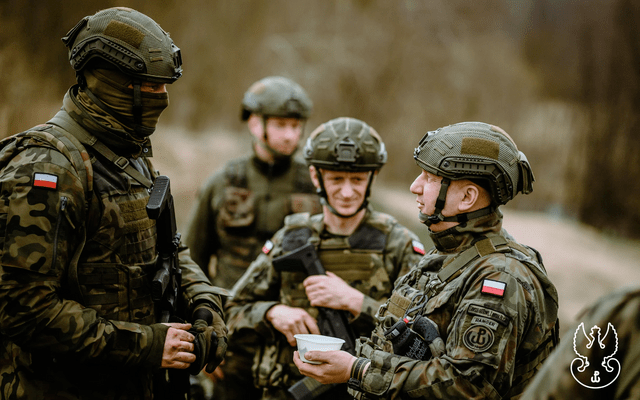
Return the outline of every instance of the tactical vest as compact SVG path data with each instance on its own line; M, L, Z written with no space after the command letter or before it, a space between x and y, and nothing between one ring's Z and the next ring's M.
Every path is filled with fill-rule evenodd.
M381 300L391 292L393 284L385 267L385 252L387 241L395 220L379 214L375 214L365 220L352 235L342 237L333 235L326 237L321 237L319 230L322 225L322 214L311 216L307 213L289 215L285 220L285 232L281 245L283 252L291 251L307 243L314 243L320 260L325 270L332 272L363 293L377 300ZM254 376L259 387L272 386L287 387L301 378L292 360L294 350L282 336L280 341L268 344L256 354L254 366ZM280 303L293 307L303 308L315 319L318 315L317 308L311 307L302 283L307 276L303 271L281 271ZM351 325L356 337L363 335L369 336L373 328L372 324L357 320Z
M70 159L85 187L85 224L75 228L81 230L83 239L75 251L67 270L67 285L69 297L97 311L99 316L108 319L148 324L156 322L150 288L156 265L156 230L155 221L148 218L146 211L150 188L155 175L147 159L131 160L116 155L78 124L66 112L60 111L49 123L37 127L23 134L42 138L53 145Z
M310 180L308 170L293 161L282 174L293 174L290 182L278 182L286 187L272 188L276 179L272 181L270 175L249 176L252 161L249 157L230 161L225 167L223 193L216 193L214 208L219 211L216 223L217 236L220 242L217 248L217 264L218 272L214 283L224 287L231 288L244 272L251 262L257 257L264 242L272 237L275 232L283 226L285 216L293 213L304 212L317 213L321 211L318 197ZM264 194L260 188L257 192L250 187L257 185L265 185Z
M514 258L526 265L531 272L542 282L548 281L539 253L534 249L507 239L500 235L488 235L485 239L477 241L473 246L453 257L442 256L437 258L434 262L443 262L442 268L438 272L424 271L415 269L401 280L386 304L381 307L377 315L379 322L371 337L373 344L373 349L393 353L393 347L390 341L385 338L384 331L394 324L398 319L405 317L413 318L421 314L427 314L433 311L432 307L426 306L426 301L443 293L448 283L460 275L465 268L477 262L482 258L490 256L496 253L502 253L506 256ZM542 340L537 348L529 354L520 355L516 359L516 364L514 368L514 380L509 393L521 393L526 385L539 368L537 368L559 342L559 328L557 320L556 325ZM359 398L366 398L362 393L349 389L352 394ZM363 353L364 358L368 355Z

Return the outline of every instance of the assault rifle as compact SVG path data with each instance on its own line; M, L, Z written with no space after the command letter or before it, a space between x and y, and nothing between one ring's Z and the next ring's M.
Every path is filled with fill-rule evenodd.
M158 176L154 182L146 209L149 218L156 220L157 241L156 246L158 253L157 270L151 284L151 294L157 311L156 315L160 315L160 322L166 323L176 316L178 305L182 277L179 262L178 252L181 235L177 231L173 198L170 189L170 179L166 176ZM188 399L189 383L189 374L185 370L169 369L161 369L154 376L154 398L165 399Z
M273 259L272 264L277 271L297 271L306 272L307 275L325 275L326 273L319 259L312 243L308 243L287 254ZM344 340L343 349L353 355L355 355L355 336L348 323L348 316L345 311L332 309L323 307L318 307L319 312L318 321L319 331L324 335L340 338ZM338 384L330 384L324 385L309 377L305 377L300 381L290 387L288 390L296 400L310 400L316 398Z
M170 191L170 179L166 176L158 176L154 182L146 209L150 219L156 220L158 258L157 271L152 281L151 290L152 299L156 305L161 317L159 322L169 322L170 318L176 314L181 283L181 271L179 266L178 251L181 235L177 231L173 198Z

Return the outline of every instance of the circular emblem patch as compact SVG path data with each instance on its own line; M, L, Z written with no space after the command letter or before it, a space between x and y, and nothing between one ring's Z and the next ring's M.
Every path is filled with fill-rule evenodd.
M465 346L474 352L478 353L483 352L489 349L492 345L494 341L494 335L492 331L488 327L481 325L471 325L465 332L463 336L463 342Z

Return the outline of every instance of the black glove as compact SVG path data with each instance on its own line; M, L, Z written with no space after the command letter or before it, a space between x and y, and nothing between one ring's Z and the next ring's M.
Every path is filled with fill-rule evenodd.
M196 359L187 370L191 375L196 375L206 366L206 371L210 373L223 361L227 346L227 329L223 319L218 313L214 312L207 308L202 307L193 314L197 318L189 331L195 336L193 353L196 355Z

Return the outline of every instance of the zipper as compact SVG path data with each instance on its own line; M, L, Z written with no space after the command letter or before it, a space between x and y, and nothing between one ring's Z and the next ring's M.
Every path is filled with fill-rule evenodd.
M55 265L57 257L58 238L59 234L60 226L65 212L68 199L65 195L61 199L60 210L60 214L57 220L54 237L52 263L52 267Z

